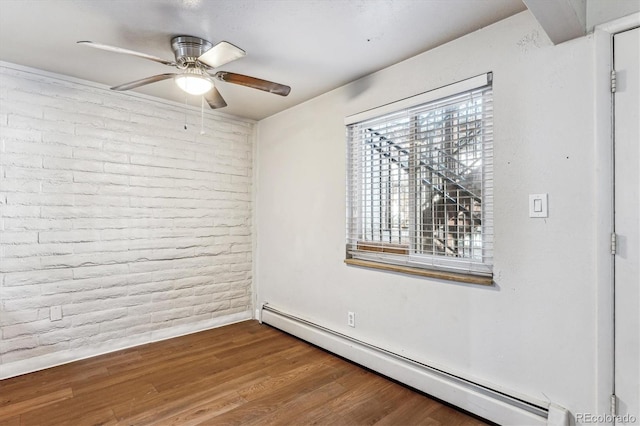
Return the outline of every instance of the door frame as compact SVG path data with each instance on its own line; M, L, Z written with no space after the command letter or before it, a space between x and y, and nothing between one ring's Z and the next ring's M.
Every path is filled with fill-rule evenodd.
M594 153L596 160L595 201L596 233L595 238L596 248L595 252L597 268L596 311L594 326L597 344L596 355L596 406L597 414L609 414L611 407L611 396L615 391L615 296L614 257L611 252L611 236L614 229L614 179L615 175L614 160L614 99L611 89L611 72L613 68L613 35L640 26L640 13L635 13L596 27L593 34L595 47L594 64L594 94L595 104L594 117L596 125L594 139Z

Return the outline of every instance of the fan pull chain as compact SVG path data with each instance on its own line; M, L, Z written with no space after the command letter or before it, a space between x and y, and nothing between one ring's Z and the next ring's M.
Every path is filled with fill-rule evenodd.
M204 127L204 96L202 96L201 99L201 127L200 134L203 135L205 134Z
M184 130L187 130L187 108L185 108L185 113L184 118L185 116L184 126ZM185 107L188 107L188 98L185 94Z

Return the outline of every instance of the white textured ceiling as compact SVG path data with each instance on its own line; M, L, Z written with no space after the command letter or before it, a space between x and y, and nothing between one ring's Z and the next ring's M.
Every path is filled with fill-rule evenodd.
M229 105L222 112L253 119L264 118L330 90L510 16L525 9L521 0L0 0L0 60L45 70L112 86L157 74L173 72L173 68L135 57L89 48L75 43L79 40L90 40L174 60L169 41L175 35L190 35L205 38L214 44L224 39L247 51L246 57L223 66L221 70L246 74L292 86L291 94L286 98L248 88L225 83L216 84ZM185 96L170 79L136 89L140 93L185 103ZM199 106L199 98L189 97L188 103Z

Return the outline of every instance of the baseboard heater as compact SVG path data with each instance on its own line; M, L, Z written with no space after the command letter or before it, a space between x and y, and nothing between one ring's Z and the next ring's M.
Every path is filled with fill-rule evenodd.
M352 361L430 395L452 404L479 416L502 425L547 425L549 419L549 408L526 401L424 364L367 343L282 311L264 303L258 313L258 320Z

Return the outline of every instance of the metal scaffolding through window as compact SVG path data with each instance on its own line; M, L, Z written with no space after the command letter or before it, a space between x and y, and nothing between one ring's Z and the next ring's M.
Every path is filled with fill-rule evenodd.
M488 84L394 112L354 123L348 126L348 196L347 249L348 256L391 263L482 274L491 274L493 246L492 238L493 230L492 197L493 193L492 120L492 91L489 77Z

